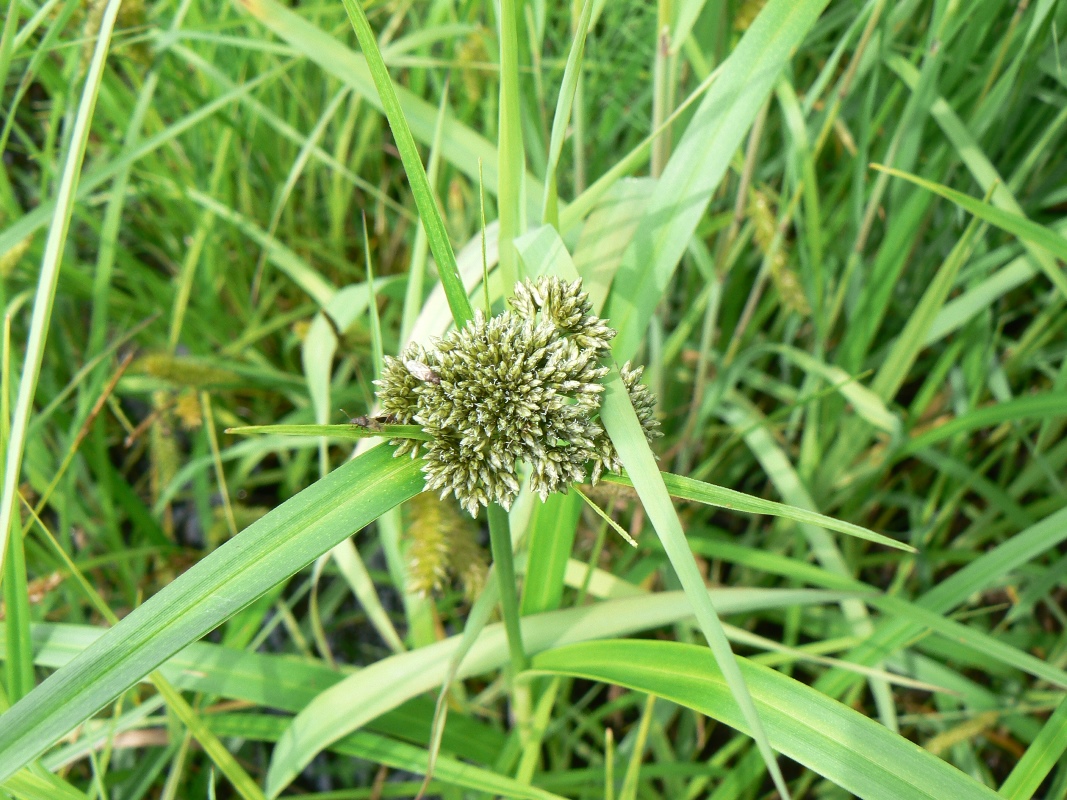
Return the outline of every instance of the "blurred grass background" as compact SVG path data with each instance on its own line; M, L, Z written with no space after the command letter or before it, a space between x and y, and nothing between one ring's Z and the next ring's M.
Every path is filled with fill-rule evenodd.
M997 558L974 590L941 608L933 599L951 575L1063 509L1067 380L1063 263L1047 249L987 224L925 189L869 168L877 162L944 184L1064 235L1067 206L1067 6L1058 2L833 1L798 48L699 224L639 346L666 436L655 445L662 469L831 515L912 544L914 556L842 538L842 570L867 586L904 598L1061 671L1067 662L1067 552L1061 518L1040 529L1027 559ZM202 0L127 0L120 6L89 135L18 480L25 563L9 556L3 584L9 644L13 608L30 623L102 624L59 551L65 551L119 618L266 512L348 457L348 446L228 437L230 425L318 422L313 370L327 370L331 423L372 408L376 323L385 353L397 353L435 279L431 270L404 318L410 279L428 260L407 181L375 94L354 74L309 29L358 51L341 3L300 3L288 9ZM76 0L8 0L0 43L3 126L0 132L0 300L5 310L3 434L7 437L52 210L104 6ZM596 8L557 178L560 199L572 202L644 142L725 59L760 10L761 2L662 2L604 3ZM481 249L480 157L486 220L500 216L494 146L500 133L498 22L493 2L387 1L364 5L395 83L423 102L412 119L453 246ZM1066 687L989 656L982 644L917 633L881 653L886 668L951 692L897 686L880 698L855 681L841 699L996 789L1044 733L1041 768L1027 797L1067 798L1067 734L1057 716ZM622 797L768 797L773 789L747 739L665 701L648 707L642 694L576 680L558 690L533 782L566 797L604 797L605 730L614 732ZM214 636L231 647L296 655L320 665L374 663L389 654L373 612L355 597L357 567L333 563L272 590ZM64 778L86 794L119 798L208 796L214 764L146 689L132 691L113 713L144 712L100 753L70 758ZM681 504L682 523L711 585L770 589L813 585L808 532L794 523ZM533 0L518 5L518 81L527 195L540 199L557 94L582 4ZM590 491L641 543L632 551L572 495L558 509L575 531L573 555L621 581L610 591L570 579L558 607L629 590L678 588L657 540L631 495L606 489ZM474 555L457 581L398 575L387 531L361 537L358 551L389 620L409 647L458 631L484 576ZM863 638L834 605L749 610L728 620L750 637L734 647L828 692L840 669L767 649L766 638L816 657L848 654ZM588 220L559 226L572 252L618 251L693 114L685 107ZM455 690L452 751L502 774L515 774L522 740L510 727L499 676ZM384 768L363 750L361 758L321 755L289 790L322 798L412 796L420 777ZM339 348L315 367L306 356L314 318L349 286ZM249 775L262 777L271 750L230 718L219 729ZM404 549L453 511L421 503L391 522ZM23 696L53 665L7 655L6 701ZM806 769L786 769L795 798L848 796ZM476 554L481 530L457 519L464 548ZM631 785L620 780L634 748L646 758ZM422 699L408 709L416 729L431 713ZM691 628L676 624L659 635L694 642ZM441 102L459 128L435 131ZM243 710L224 700L202 709L198 713ZM465 791L447 782L432 790L457 799ZM532 228L540 208L521 208Z

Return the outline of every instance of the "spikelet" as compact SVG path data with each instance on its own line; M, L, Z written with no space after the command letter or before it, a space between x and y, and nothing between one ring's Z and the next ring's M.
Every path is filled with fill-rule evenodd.
M811 307L805 295L798 276L788 265L788 255L783 241L771 258L769 266L772 280L784 305L802 316L811 316ZM777 223L771 201L767 192L755 189L751 191L748 213L755 226L754 239L762 254L766 257L771 253L776 233Z
M456 52L456 61L460 69L460 79L469 103L480 103L484 97L486 77L484 66L490 59L486 39L486 33L483 29L479 28L470 33L459 45Z
M8 250L0 256L0 278L5 278L9 277L28 250L32 243L33 239L32 233L14 245Z
M155 391L152 396L152 403L155 414L149 429L150 485L153 504L157 503L176 475L181 463L179 450L175 435L169 393L164 391ZM173 534L173 521L169 504L164 512L163 527L169 536Z
M766 4L767 0L744 0L737 9L733 19L733 29L740 32L746 31L754 21L762 9Z
M483 589L488 566L485 551L477 544L475 528L470 521L461 516L453 504L439 499L429 492L425 492L412 499L406 509L408 521L405 532L410 539L407 552L408 580L409 591L424 596L441 593L457 578L468 600L473 601Z
M198 393L192 389L186 389L178 394L174 408L174 413L184 430L190 431L200 428L203 422L202 407Z
M237 373L217 367L197 358L156 353L139 357L130 367L131 374L144 374L170 381L176 384L200 388L228 384L238 384L242 381Z

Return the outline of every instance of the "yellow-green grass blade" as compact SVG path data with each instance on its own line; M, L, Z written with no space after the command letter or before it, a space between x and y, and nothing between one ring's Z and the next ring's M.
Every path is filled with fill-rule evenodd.
M30 603L28 592L24 543L19 516L12 523L13 535L8 538L8 555L3 567L4 628L7 636L4 654L4 670L7 703L12 703L25 696L33 689L35 681L33 665L32 645L30 639Z
M1033 741L1019 760L999 790L1000 795L1011 800L1028 800L1033 797L1046 777L1067 750L1067 698L1065 698L1044 724L1039 734Z
M566 131L570 124L572 108L579 78L581 74L582 61L594 0L585 0L573 37L563 74L552 123L546 171L546 178L541 222L559 228L559 218L557 182L556 172L561 155Z
M1021 214L1005 210L938 183L924 179L912 174L874 163L873 168L893 176L901 178L949 200L980 219L1015 236L1024 242L1044 249L1061 260L1067 261L1067 239L1050 228L1034 222ZM1053 263L1044 258L1038 263L1052 283L1067 297L1067 278L1059 268L1050 271L1044 268Z
M490 795L529 800L564 800L561 796L548 791L524 784L511 778L448 756L437 755L434 764L434 779L439 783ZM426 774L430 755L425 749L365 731L358 731L341 738L330 746L330 750L342 755L416 774ZM283 735L289 721L282 717L250 714L211 715L208 722L217 735L258 741L275 742Z
M513 544L508 513L497 503L492 503L487 510L494 577L497 583L502 618L506 630L512 671L522 671L528 664L528 659L523 644L519 610L518 585L515 577Z
M518 263L513 240L523 232L523 180L526 162L522 131L522 115L520 103L519 48L519 31L518 10L522 0L499 0L497 7L499 54L498 170L499 268L504 286L510 288L519 278Z
M473 318L473 313L437 203L399 98L380 52L373 32L359 0L342 0L357 37L402 161L419 215L425 229L430 250L436 260L439 276L457 327L462 327Z
M604 382L601 412L602 423L616 449L688 599L692 603L697 622L722 672L782 798L789 798L789 792L765 733L757 711L734 656L714 605L709 597L678 517L617 367L613 367Z
M700 104L659 179L632 242L624 254L605 312L619 332L612 349L620 361L631 358L636 352L655 309L732 158L792 54L827 4L827 0L770 0L743 36Z
M15 513L16 489L20 479L28 425L44 355L44 349L70 224L77 195L78 184L103 75L105 63L121 0L110 0L105 8L74 121L55 200L51 224L45 246L30 325L18 394L12 416L3 465L3 481L0 490L0 567L4 562L8 547L9 534L17 520Z
M87 796L57 776L50 773L41 773L24 770L3 783L2 788L7 791L24 800L86 800Z
M1048 392L1017 397L1011 400L982 407L919 434L907 441L895 454L897 459L903 459L957 435L1011 421L1055 419L1067 415L1067 394L1060 392Z
M804 524L812 525L908 552L915 552L912 546L857 525L803 508L773 501L684 476L663 472L661 474L668 492L675 498L697 502L729 510L780 517ZM626 475L620 476L609 474L602 477L604 482L633 486L632 480Z
M246 800L263 800L264 796L259 786L240 765L235 758L206 723L206 721L165 678L160 679L154 676L154 684L170 710L186 728L190 735L200 743L211 760L228 779L238 794Z
M340 738L360 728L414 696L438 688L450 670L450 659L465 642L463 634L419 649L385 658L335 683L304 704L275 749L267 779L267 796L276 797L318 753ZM528 616L521 619L523 642L528 654L534 654L563 644L630 634L670 624L692 616L691 602L683 592L664 592L649 596L628 597L593 605ZM748 609L827 601L825 594L793 590L746 590L716 589L709 594L725 615ZM503 624L487 625L469 651L455 675L461 679L499 669L508 663L509 653ZM299 698L307 698L311 687L301 689Z
M399 337L401 348L409 342L421 309L424 303L424 283L426 274L428 247L425 227L420 221L417 230L408 267L406 288ZM438 113L427 168L427 178L432 189L436 187L440 170L443 128L448 100L448 89L447 83L438 108Z
M526 579L523 584L521 611L524 616L558 608L561 604L567 563L573 547L582 506L582 500L576 492L569 492L566 496L555 492L543 502L536 501L527 529L527 560Z
M391 507L417 494L424 484L416 460L392 458L392 448L381 446L348 463L289 500L212 553L136 610L0 717L0 781L9 776L186 645L200 638L273 586L287 578Z
M850 708L823 695L800 682L748 661L741 661L740 669L753 695L773 747L864 800L943 800L947 798L995 798L999 795L937 757ZM624 640L585 643L542 653L533 659L534 670L605 682L656 695L698 711L747 733L748 727L713 656L703 648L678 643Z
M256 434L296 436L321 436L344 440L357 440L375 437L390 438L394 437L416 439L429 442L430 436L419 425L402 425L390 424L371 427L351 423L326 425L308 424L244 426L226 429L226 433L241 435L252 435Z

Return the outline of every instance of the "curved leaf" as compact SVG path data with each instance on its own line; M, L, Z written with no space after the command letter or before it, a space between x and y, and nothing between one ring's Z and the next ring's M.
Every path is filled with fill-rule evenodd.
M928 800L997 798L997 794L927 751L850 708L789 677L746 660L738 661L773 747L859 797L874 800ZM699 711L747 733L747 726L711 653L706 648L670 642L626 640L583 643L542 653L532 660L536 671L574 676L611 683L650 693Z
M0 782L8 778L29 761L185 646L197 640L273 586L284 580L384 512L421 491L424 483L417 460L392 458L392 447L382 446L352 460L286 502L208 556L120 622L0 717Z
M621 362L633 357L646 333L651 317L730 163L757 114L792 55L827 5L829 0L774 0L766 4L721 68L716 79L701 102L651 194L644 215L621 261L605 314L620 332L613 343L613 354Z
M677 499L693 501L729 510L780 517L805 524L810 524L897 549L913 552L913 547L863 527L800 507L769 500L742 492L673 473L661 472L662 478L670 495ZM608 473L602 477L602 482L633 487L632 479L625 475L620 476Z
M419 693L436 689L448 672L452 655L462 644L462 634L437 643L375 662L318 694L296 717L278 742L268 771L266 793L275 798L317 754L341 738ZM631 597L521 618L522 635L526 653L535 653L566 644L596 638L625 635L678 622L692 616L692 607L683 592L663 592L648 596ZM836 601L839 594L805 590L712 589L709 593L720 612L726 614L754 609ZM469 651L456 675L463 678L501 668L508 660L508 647L502 623L487 626Z

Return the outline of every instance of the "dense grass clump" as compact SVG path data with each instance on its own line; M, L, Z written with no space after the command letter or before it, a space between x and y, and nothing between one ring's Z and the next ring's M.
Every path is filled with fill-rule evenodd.
M0 346L0 589L0 798L372 797L659 798L1067 798L1067 159L1067 4L858 0L367 2L281 4L274 0L10 0L0 27L0 296L5 314Z

